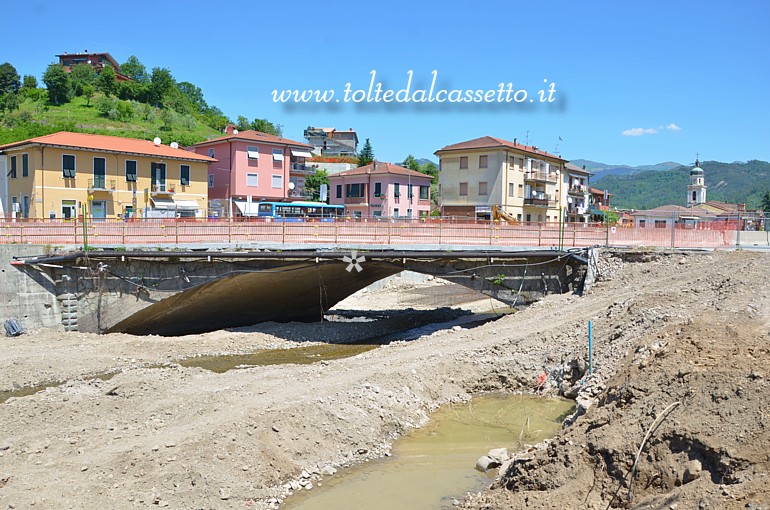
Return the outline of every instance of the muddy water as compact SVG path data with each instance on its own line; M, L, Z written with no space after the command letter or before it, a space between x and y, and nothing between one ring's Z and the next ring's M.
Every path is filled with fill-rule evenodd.
M300 491L286 500L283 508L293 510L326 510L346 508L365 508L369 510L424 510L451 507L453 498L461 499L466 492L480 490L490 483L494 469L485 475L474 468L477 459L493 448L506 447L511 451L520 450L524 444L531 444L553 436L557 433L563 420L575 407L572 401L518 395L502 397L487 396L474 398L470 403L445 406L432 414L430 423L425 427L415 431L395 443L392 457L340 472L324 480L321 486L308 491Z
M279 364L308 364L326 360L330 360L350 357L376 348L379 345L363 344L325 344L285 349L266 349L248 354L233 355L203 356L183 360L178 363L185 367L199 367L218 373L222 373L232 369Z

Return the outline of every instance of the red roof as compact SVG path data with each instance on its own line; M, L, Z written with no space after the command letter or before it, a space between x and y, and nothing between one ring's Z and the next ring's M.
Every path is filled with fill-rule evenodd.
M534 147L489 136L485 136L479 138L446 146L434 153L437 154L446 151L477 149L490 148L498 148L503 147L522 151L537 155L567 161L560 157L541 150Z
M216 159L201 155L179 148L173 148L167 145L155 145L152 141L103 135L90 134L63 131L0 146L0 151L25 145L40 145L92 150L107 152L123 153L208 162L218 161Z
M402 175L415 178L424 178L431 179L431 176L417 171L412 170L390 163L376 162L376 167L374 162L367 165L353 169L333 174L328 177L333 178L339 176L345 177L372 174L376 175L383 174L391 174Z
M198 147L207 145L213 143L230 140L237 140L261 142L266 143L287 145L310 150L313 149L313 146L300 142L253 130L246 130L237 133L225 135L192 145L189 147Z
M598 188L589 187L589 192L595 195L602 195L606 192L608 196L614 196L613 194L606 191L607 190L596 189Z

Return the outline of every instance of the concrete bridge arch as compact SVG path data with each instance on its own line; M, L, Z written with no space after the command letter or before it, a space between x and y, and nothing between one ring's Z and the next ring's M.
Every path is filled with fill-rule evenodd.
M270 321L320 321L325 312L348 296L386 277L408 270L440 277L510 304L524 305L548 293L560 293L577 290L582 283L586 258L580 253L554 251L460 252L361 252L354 255L348 251L309 251L202 252L114 251L82 252L59 256L27 258L16 263L32 276L49 278L62 306L62 322L67 328L81 331L171 335L191 334Z

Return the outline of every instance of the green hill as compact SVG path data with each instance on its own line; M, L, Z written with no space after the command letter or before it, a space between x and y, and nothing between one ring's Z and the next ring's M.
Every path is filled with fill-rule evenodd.
M17 110L5 114L0 132L0 144L8 143L63 130L145 139L160 137L163 143L177 142L184 146L199 142L220 135L219 131L207 126L191 115L183 115L168 109L155 108L147 104L130 100L108 99L98 94L89 101L83 97L75 97L69 102L58 106L48 104L44 99L36 100L28 98L22 102Z
M641 210L670 204L686 206L686 201L690 167L683 166L667 171L646 171L625 175L611 175L590 181L593 187L609 190L613 195L612 205L622 208ZM770 188L770 163L756 160L746 162L725 163L713 161L702 162L701 167L704 171L707 190L707 199L735 203L746 203L749 210L761 207L762 197Z

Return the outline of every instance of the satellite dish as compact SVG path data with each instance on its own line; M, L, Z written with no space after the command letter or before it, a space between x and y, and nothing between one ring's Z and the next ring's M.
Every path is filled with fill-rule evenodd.
M573 203L573 201L572 197L568 197L567 200L567 201L569 204Z
M240 132L236 129L234 129L233 132L234 135L236 135Z
M295 188L295 184L294 182L290 182L288 185L289 190L294 190Z
M179 148L179 144L176 142L172 142L170 145L171 148L175 149Z
M161 143L161 139L159 137L155 137L153 140L153 143L157 146L159 146Z

